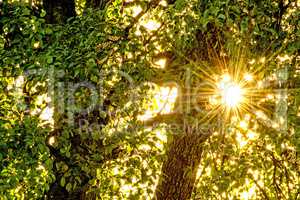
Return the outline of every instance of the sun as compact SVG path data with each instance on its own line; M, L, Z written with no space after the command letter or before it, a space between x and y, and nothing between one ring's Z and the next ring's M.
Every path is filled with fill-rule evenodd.
M235 108L239 106L242 102L244 98L244 92L245 92L241 86L233 81L232 80L230 76L226 74L227 75L224 75L220 82L216 85L218 86L217 92L219 96L220 94L221 100L221 104L226 106L228 108Z
M233 55L232 60L227 61L217 60L220 58L215 58L217 61L215 66L207 66L206 63L194 63L198 68L199 72L195 72L195 74L199 79L200 84L197 85L196 93L195 96L199 97L196 102L197 109L206 111L199 114L200 122L210 124L221 119L223 124L228 124L232 123L232 118L243 119L248 114L252 116L256 119L258 117L255 112L260 111L271 116L272 114L269 109L270 105L273 103L272 98L273 93L272 88L267 87L269 78L265 77L264 67L259 63L254 66L253 61L243 57L243 52L240 52L237 58Z
M229 120L233 116L240 118L243 114L251 111L252 104L251 101L252 95L253 97L251 83L249 82L250 74L246 78L240 75L239 76L235 76L226 72L219 75L215 75L215 79L211 81L212 90L207 90L208 100L208 108L210 109L209 114L207 114L208 119L210 120L222 113L224 120Z

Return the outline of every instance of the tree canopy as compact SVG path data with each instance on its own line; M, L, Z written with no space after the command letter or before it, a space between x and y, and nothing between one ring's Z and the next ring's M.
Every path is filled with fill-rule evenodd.
M146 199L169 200L202 199L283 199L296 200L300 198L300 99L299 88L300 82L299 51L300 47L299 10L300 2L296 0L257 1L253 0L104 0L45 0L9 1L0 1L0 199Z

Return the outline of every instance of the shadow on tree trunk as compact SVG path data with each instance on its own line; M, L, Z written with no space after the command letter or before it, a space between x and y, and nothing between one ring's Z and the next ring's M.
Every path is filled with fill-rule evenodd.
M188 133L187 134L174 136L174 138L167 152L167 157L162 167L162 174L158 185L156 189L156 200L183 200L190 199L194 186L196 178L198 167L200 163L202 152L202 145L210 134Z

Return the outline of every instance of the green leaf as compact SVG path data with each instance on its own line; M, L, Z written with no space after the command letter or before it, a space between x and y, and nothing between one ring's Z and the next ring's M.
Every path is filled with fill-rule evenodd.
M41 16L42 18L46 16L46 14L45 10L42 10L40 14L40 18Z
M224 14L219 14L218 17L220 19L225 20L225 18L226 18Z
M66 182L65 178L63 176L60 181L60 184L63 188L65 186Z
M241 26L241 30L242 32L246 32L248 29L248 22L249 18L247 17L243 18L243 19L240 26Z
M52 34L53 30L52 32L52 29L47 27L45 30L46 34Z
M68 150L66 153L66 157L70 158L71 156L70 152Z
M48 56L47 59L47 63L50 64L53 62L53 57L52 56Z
M69 182L66 186L66 189L69 193L72 189L72 184L70 183Z

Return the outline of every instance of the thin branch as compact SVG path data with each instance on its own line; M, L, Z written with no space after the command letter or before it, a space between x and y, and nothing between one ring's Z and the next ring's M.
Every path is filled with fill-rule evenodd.
M254 175L250 174L249 175L252 179L263 195L266 200L270 200L270 199L267 193L266 192L259 184L253 176Z
M154 0L152 1L148 4L147 5L146 9L140 12L133 20L125 29L125 38L127 39L128 36L130 31L131 30L133 26L135 26L142 17L152 8L156 8L159 4L160 0Z

